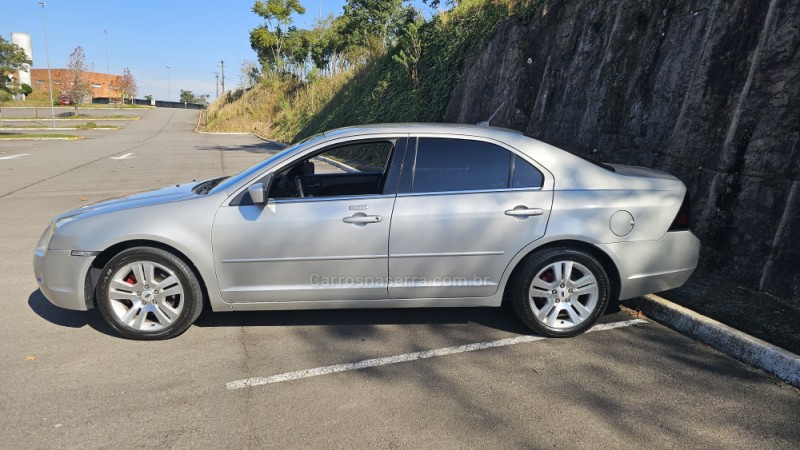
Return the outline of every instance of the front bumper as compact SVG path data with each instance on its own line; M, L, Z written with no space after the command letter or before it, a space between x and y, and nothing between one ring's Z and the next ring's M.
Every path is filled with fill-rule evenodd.
M620 274L620 299L626 299L679 287L683 285L693 273L698 263L700 247L700 240L689 230L669 232L659 241L633 241L599 245L614 259Z
M74 310L85 310L89 309L86 298L85 291L86 276L95 257L71 256L69 250L52 250L36 249L33 262L35 277L40 290L49 301L59 307Z

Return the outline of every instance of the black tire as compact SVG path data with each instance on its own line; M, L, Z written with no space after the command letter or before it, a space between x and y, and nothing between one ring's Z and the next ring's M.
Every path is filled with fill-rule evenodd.
M562 247L542 250L526 257L522 262L511 282L511 303L520 319L534 332L549 337L571 337L581 334L591 327L604 313L609 303L611 290L609 278L601 263L591 255L572 248ZM558 293L553 295L562 306L563 310L554 309L554 321L562 326L551 326L536 317L534 308L537 307L541 310L546 310L547 301L540 297L533 298L529 292L535 277L552 265L564 261L570 261L583 266L595 277L597 288L597 297L592 309L580 324L569 326L572 322L566 308L573 308L572 313L578 313L572 301L581 301L580 305L591 304L588 300L589 294L580 296L574 300L570 299L569 294L564 291L565 287L557 284ZM561 294L568 296L566 298L558 299ZM561 317L565 320L559 320L555 317ZM571 303L560 303L568 300ZM552 281L543 279L546 282Z
M96 288L97 305L103 318L117 333L126 338L138 340L156 340L169 339L179 335L188 329L195 321L202 311L203 299L203 291L197 278L186 262L168 251L149 247L136 247L122 251L111 259L103 268L100 280ZM130 264L143 261L155 263L171 271L178 280L183 291L180 300L183 305L171 323L158 329L151 330L143 330L134 328L124 323L114 310L109 295L109 288L114 275L123 268ZM153 317L148 315L144 312L144 317Z

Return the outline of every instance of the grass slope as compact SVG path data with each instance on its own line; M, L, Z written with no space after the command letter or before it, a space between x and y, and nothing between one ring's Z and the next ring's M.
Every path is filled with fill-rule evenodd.
M328 129L356 124L413 121L434 122L442 120L451 94L459 81L466 61L485 45L497 25L510 17L522 17L537 7L541 0L462 0L456 9L436 16L419 28L421 51L417 64L418 78L412 81L410 70L392 57L401 49L394 48L362 67L309 83L270 78L231 101L217 102L209 108L207 131L252 131L271 139L286 142L292 142Z

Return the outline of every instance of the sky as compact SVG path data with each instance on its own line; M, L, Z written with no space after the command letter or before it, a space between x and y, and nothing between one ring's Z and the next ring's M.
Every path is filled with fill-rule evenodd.
M181 89L192 90L195 94L215 96L215 72L220 72L220 61L225 61L225 90L233 89L239 82L239 69L243 60L255 60L256 56L249 44L249 31L262 23L261 19L251 12L253 0L200 1L178 0L138 0L130 1L48 0L44 9L47 32L47 45L51 68L64 68L75 46L83 46L87 65L96 72L121 74L124 68L129 68L136 79L139 89L137 97L152 95L157 99L177 100ZM42 9L36 0L0 0L0 35L9 42L11 32L23 32L32 35L33 68L47 68ZM345 0L300 0L306 11L305 15L295 17L295 26L310 27L319 15L341 14ZM422 1L413 1L420 8ZM106 35L108 55L106 60Z

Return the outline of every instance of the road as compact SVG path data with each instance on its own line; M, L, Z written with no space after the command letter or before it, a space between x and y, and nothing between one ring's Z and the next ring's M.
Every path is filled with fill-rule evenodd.
M634 323L625 311L610 312L601 321L607 329L564 340L531 340L512 313L503 309L464 309L235 313L203 313L197 324L176 339L163 342L133 342L115 337L96 312L71 312L51 306L37 291L31 268L32 252L41 233L53 215L100 199L184 181L234 173L264 158L271 150L255 137L193 134L196 111L154 109L120 130L77 141L0 142L0 283L3 287L0 312L0 448L218 447L231 448L297 447L494 447L498 448L607 447L800 448L800 396L797 391L654 322ZM445 351L425 359L395 356L457 346L475 351ZM336 366L383 357L376 367ZM510 345L488 348L469 345L500 340ZM245 379L274 382L237 389Z

